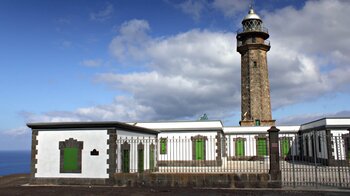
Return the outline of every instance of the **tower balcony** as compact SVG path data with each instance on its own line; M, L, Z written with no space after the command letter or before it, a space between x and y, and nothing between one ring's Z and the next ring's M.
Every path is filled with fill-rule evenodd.
M237 43L237 47L240 47L247 44L262 44L266 46L270 47L270 41L268 40L264 40L264 42L262 43L258 43L254 42L251 40L239 41L238 39Z
M246 28L248 27L238 29L236 32L238 34L246 33L255 32L260 32L268 34L268 29L266 27L258 26L252 26L254 27Z
M262 26L258 25L259 26L253 26L245 27L241 28L236 31L237 35L237 38L240 40L245 39L245 38L254 36L256 37L260 37L266 40L267 39L269 38L268 29Z

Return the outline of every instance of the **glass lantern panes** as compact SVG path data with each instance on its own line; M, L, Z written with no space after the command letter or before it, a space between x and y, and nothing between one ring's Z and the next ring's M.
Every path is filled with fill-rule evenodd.
M244 23L243 28L244 32L251 31L262 31L262 22L259 20L246 20Z

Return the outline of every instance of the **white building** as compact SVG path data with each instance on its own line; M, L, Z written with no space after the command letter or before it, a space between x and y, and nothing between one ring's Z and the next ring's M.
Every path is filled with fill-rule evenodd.
M119 122L73 122L51 123L29 123L28 127L32 128L32 154L31 173L33 182L40 183L72 183L85 184L97 183L104 184L112 180L115 174L124 173L163 172L232 172L236 162L245 166L249 162L251 167L257 166L256 162L267 160L270 148L267 130L275 123L271 115L270 97L266 53L271 48L267 39L269 35L260 18L251 7L249 14L242 20L243 28L237 35L237 49L242 55L242 116L239 127L224 126L220 120L213 120L123 123ZM338 162L345 162L350 160L350 142L349 138L350 118L326 118L300 125L290 126L278 126L280 139L278 144L281 159L305 162L312 162L327 165L334 165Z

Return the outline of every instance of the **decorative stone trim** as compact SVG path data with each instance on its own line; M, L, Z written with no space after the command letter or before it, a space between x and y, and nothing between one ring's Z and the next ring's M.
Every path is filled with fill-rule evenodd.
M216 155L216 160L221 160L222 156L222 144L221 135L219 131L218 130L216 137L216 153L217 157Z
M82 141L78 141L72 138L70 138L67 140L59 142L60 156L60 173L81 173L82 152L83 147L83 143ZM78 168L75 170L64 170L64 149L66 148L78 148Z
M65 185L100 185L111 184L110 181L110 179L92 178L36 178L30 183L33 184L46 184ZM114 182L114 177L113 175L113 181L111 182Z
M229 156L228 155L227 160L233 161L237 161L237 160L241 161L245 160L243 161L265 161L265 157L257 156Z
M206 146L207 136L197 135L198 136L193 136L191 137L192 145L192 160L198 161L196 159L196 141L199 140L203 140L204 142L204 160L206 160Z
M140 140L140 142L137 146L138 151L139 150L143 150L144 149L144 145Z
M222 166L222 160L191 160L187 161L183 160L173 160L169 161L158 161L157 164L158 166L169 167L182 167L187 166L196 167L213 166Z
M36 165L38 161L36 155L37 157L38 152L37 148L38 142L37 135L38 137L38 130L32 130L32 137L31 154L31 169L30 180L33 181L37 172L37 170Z
M117 138L116 129L109 129L108 128L107 133L109 137L107 141L108 148L107 151L108 158L107 161L108 167L106 172L109 174L109 179L112 180L114 179L114 172L115 174L117 165L116 160L117 153L116 155L117 147L116 142Z
M227 154L228 150L227 149L227 139L225 135L223 135L222 140L223 144L222 142L223 147L222 145L223 149L222 157L227 157L228 152Z

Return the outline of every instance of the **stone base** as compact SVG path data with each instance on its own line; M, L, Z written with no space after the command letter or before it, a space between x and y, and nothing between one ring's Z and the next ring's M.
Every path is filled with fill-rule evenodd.
M184 161L180 161L174 160L176 161L158 161L157 164L158 166L162 166L179 167L184 167L189 166L193 167L198 166L196 167L214 166L214 167L217 166L219 167L222 166L222 160L202 160Z
M260 126L275 126L275 120L261 120L260 122ZM239 122L240 126L255 126L255 121L251 120L244 120L246 121L241 121Z
M165 187L203 187L238 188L281 188L281 181L272 180L273 178L270 174L264 173L245 173L241 174L223 173L218 173L214 174L204 173L150 173L151 174L144 173L140 174L136 173L119 173L115 175L115 180L116 186L139 187Z
M35 185L113 185L114 183L114 179L92 178L34 178L30 179L30 184Z

